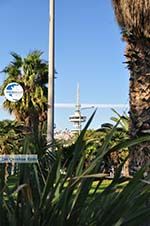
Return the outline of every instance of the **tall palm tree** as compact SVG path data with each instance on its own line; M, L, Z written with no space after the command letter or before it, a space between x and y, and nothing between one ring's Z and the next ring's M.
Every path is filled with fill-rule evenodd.
M9 65L3 71L7 76L1 88L2 92L1 94L3 95L4 89L8 83L13 82L17 82L21 84L24 90L24 94L21 100L15 103L5 100L4 104L4 108L8 109L11 114L12 112L15 116L17 121L22 122L28 127L36 134L40 123L46 120L47 110L47 86L46 86L48 79L48 66L47 62L43 61L41 58L42 52L38 51L33 51L26 56L28 57L23 58L19 55L15 53L11 53L13 59Z
M118 23L121 28L122 32L123 40L125 40L127 44L125 56L126 56L127 60L128 69L130 70L130 89L129 93L130 99L130 133L131 137L135 137L139 135L148 134L150 133L150 0L112 0L113 5L115 13ZM140 168L144 164L150 161L150 142L146 142L131 149L131 169L135 169Z

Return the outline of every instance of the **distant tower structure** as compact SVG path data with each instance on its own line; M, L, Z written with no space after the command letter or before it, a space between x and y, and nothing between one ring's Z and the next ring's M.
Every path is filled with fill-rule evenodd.
M82 128L82 123L86 121L86 116L84 116L81 114L81 110L80 97L80 87L78 83L77 86L77 101L75 107L75 112L73 116L72 114L69 118L69 121L72 122L75 128L73 131L76 132L80 133Z

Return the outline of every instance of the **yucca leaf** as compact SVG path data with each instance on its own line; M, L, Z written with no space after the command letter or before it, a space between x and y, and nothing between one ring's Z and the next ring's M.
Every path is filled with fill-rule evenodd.
M127 139L122 141L116 145L111 148L110 151L111 152L118 150L116 151L118 151L125 148L128 148L135 145L139 144L143 142L150 141L150 135L145 135L147 136L142 136L137 138Z

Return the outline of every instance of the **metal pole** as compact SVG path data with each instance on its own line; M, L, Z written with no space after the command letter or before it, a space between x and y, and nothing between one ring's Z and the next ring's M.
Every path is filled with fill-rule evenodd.
M55 67L55 0L49 0L49 39L49 54L48 79L48 104L47 123L47 142L53 144L54 134L54 85Z
M77 101L76 108L79 115L79 119L78 128L77 127L79 135L80 135L81 131L81 110L80 97L80 86L78 82L77 87Z

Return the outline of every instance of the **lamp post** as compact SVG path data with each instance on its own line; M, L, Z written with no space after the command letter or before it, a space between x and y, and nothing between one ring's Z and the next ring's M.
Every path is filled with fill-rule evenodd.
M54 84L55 66L55 0L49 0L49 51L48 62L49 60L48 69L48 104L47 121L47 143L53 144L54 134Z

